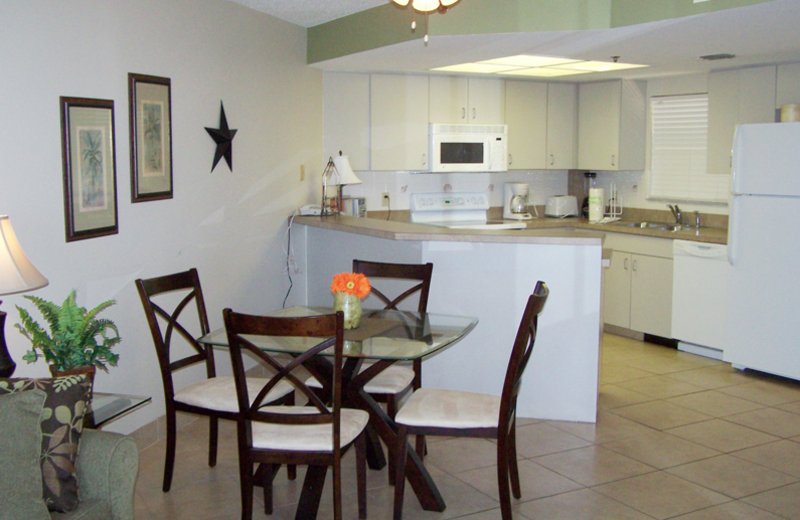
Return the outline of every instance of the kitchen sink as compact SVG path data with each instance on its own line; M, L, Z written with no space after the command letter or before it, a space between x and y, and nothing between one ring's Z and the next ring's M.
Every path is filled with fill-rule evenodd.
M610 223L611 225L627 227L633 228L650 229L666 231L671 231L692 230L697 228L694 226L647 222L627 222L618 221Z

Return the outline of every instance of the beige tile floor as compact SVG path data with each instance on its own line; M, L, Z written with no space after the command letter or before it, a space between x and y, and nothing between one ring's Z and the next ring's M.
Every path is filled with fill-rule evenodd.
M727 364L614 335L604 336L598 422L594 424L520 420L518 442L523 497L513 505L516 520L630 520L679 518L683 520L757 520L800 519L800 384L765 375L738 372ZM206 464L207 424L200 419L179 432L177 469L170 494L161 493L164 441L142 451L135 501L137 520L176 519L238 519L240 512L234 428L230 422L222 425L218 466L210 469ZM408 491L404 507L405 519L499 519L493 443L475 439L431 439L426 463L448 506L444 513L423 512L412 493ZM293 519L303 473L300 468L298 481L288 482L283 472L277 477L274 491L275 513L267 518L261 509L263 502L257 491L254 518ZM387 485L386 469L368 474L369 519L391 519L393 489ZM345 518L356 518L354 454L347 455L344 465ZM319 518L331 518L330 485L326 485Z

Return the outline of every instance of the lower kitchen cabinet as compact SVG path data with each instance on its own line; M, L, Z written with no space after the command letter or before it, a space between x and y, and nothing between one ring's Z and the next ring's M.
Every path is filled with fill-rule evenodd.
M604 281L603 314L605 323L639 332L671 338L672 292L672 275L671 240L627 235L618 238L616 233L607 233L605 246L613 250L610 267L605 270Z

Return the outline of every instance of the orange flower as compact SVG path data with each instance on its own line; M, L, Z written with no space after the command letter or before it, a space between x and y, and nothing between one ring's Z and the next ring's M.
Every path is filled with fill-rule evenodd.
M333 277L331 288L332 293L342 292L354 295L361 299L365 298L371 290L371 286L369 281L365 275L358 273L339 273Z

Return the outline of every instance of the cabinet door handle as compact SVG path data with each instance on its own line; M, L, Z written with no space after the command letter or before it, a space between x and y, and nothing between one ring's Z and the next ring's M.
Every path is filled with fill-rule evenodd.
M628 258L625 258L623 264L624 270L628 270L629 267L628 262Z
M637 262L635 259L632 263L633 269L632 269L635 273L637 270Z
M466 108L464 107L462 107L462 115L461 119L463 120L466 119Z
M611 166L615 166L615 155L612 155L611 158Z
M472 119L475 119L476 117L476 110L473 106L472 111Z
M513 164L513 158L512 154L509 153L508 156L508 163L509 165Z
M554 165L554 154L550 154L550 165Z
M426 154L422 154L422 166L426 166L427 165L427 161Z

